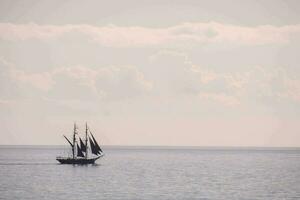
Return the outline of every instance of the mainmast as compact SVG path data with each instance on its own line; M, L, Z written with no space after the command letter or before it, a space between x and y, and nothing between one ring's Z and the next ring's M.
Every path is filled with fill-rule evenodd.
M87 160L88 152L88 145L87 147L88 143L88 135L87 137L88 132L87 121L86 123L86 127L85 140L85 144L86 148L85 157Z

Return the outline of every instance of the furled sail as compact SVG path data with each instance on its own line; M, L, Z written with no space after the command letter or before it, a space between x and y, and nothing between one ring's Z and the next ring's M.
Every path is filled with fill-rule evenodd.
M77 145L77 156L80 157L84 157L84 155L78 144Z
M93 141L94 143L98 153L101 154L102 152L102 150L95 139L92 133L90 131L91 137L92 135Z
M92 139L89 137L90 144L92 153L96 155L98 155L98 151Z
M87 149L81 138L79 138L80 140L80 147L82 152L86 152L86 148Z

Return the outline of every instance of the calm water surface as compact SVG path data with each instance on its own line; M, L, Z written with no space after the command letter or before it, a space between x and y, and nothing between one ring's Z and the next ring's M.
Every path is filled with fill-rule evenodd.
M288 199L300 199L300 149L192 149L178 149L108 148L104 148L106 155L94 165L83 166L63 165L57 163L55 157L63 152L62 148L56 147L10 147L0 146L0 199L17 199L28 200L54 199L63 200L70 199L74 200L93 199L148 199L222 199L259 199L263 200Z

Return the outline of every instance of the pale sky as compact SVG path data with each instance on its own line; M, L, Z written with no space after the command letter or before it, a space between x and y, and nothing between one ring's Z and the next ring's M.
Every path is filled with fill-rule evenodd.
M64 144L63 134L71 136L73 123L77 122L80 133L84 132L84 123L88 122L97 139L104 145L155 145L200 146L300 146L300 2L296 0L292 1L268 0L257 1L209 0L165 0L83 1L29 0L23 1L0 0L0 144Z

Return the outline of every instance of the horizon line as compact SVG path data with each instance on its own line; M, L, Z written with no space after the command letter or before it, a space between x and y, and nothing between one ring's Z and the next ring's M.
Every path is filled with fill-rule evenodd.
M140 148L153 149L255 149L253 148L262 149L300 149L300 146L223 146L195 145L101 145L102 147L115 148L127 148L136 149ZM61 147L68 146L68 145L42 144L0 144L0 147Z

